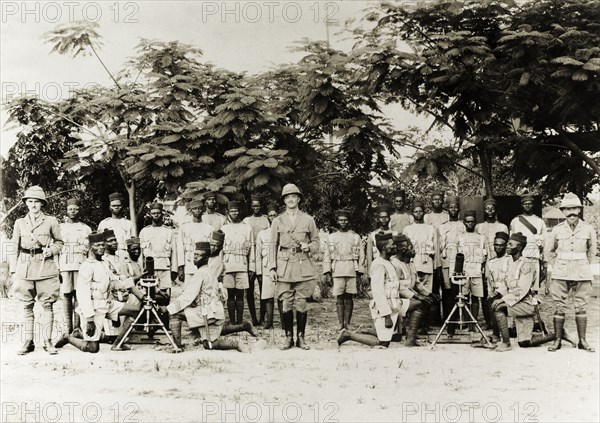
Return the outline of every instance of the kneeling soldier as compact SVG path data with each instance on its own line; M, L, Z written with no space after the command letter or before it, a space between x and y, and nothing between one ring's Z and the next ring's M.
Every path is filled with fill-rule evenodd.
M397 252L390 233L376 235L376 246L381 255L372 261L370 273L373 298L370 303L371 315L374 321L376 336L369 334L357 333L344 329L340 333L338 340L338 346L349 340L372 346L379 346L387 348L391 342L400 315L405 316L407 312L412 311L414 322L409 323L409 331L406 344L410 346L416 345L416 332L422 313L422 306L420 301L408 299L401 299L399 295L400 284L394 267L390 261L391 256Z
M139 310L139 302L135 305L114 300L111 291L115 289L129 289L142 303L144 295L134 284L146 274L130 277L119 276L110 269L108 263L104 258L105 249L104 234L95 232L88 236L92 256L82 263L79 272L77 282L77 291L79 303L78 311L81 317L81 323L83 334L83 339L76 337L74 333L64 337L57 342L56 347L60 348L69 343L84 352L97 353L99 349L99 344L103 322L107 318L114 321L118 320L120 316L126 316L125 322L121 327L117 338L114 343L113 350L127 350L131 349L123 344L120 348L116 347L127 332Z
M225 325L225 318L223 305L219 297L219 289L217 279L208 266L211 250L210 242L198 242L195 247L194 256L194 263L197 268L191 279L187 280L179 297L171 302L166 308L170 315L170 325L174 340L178 348L173 352L178 352L183 349L181 332L182 322L186 321L192 333L199 333L199 338L205 349L225 350L236 349L242 352L246 351L246 347L237 340L220 339L222 335L245 331L256 338L255 328L249 321L238 324Z

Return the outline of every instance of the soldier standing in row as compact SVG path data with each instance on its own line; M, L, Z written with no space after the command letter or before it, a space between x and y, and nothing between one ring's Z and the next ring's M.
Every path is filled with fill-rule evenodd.
M412 215L405 210L406 204L406 192L403 190L399 190L394 193L393 203L394 207L394 212L390 218L390 227L392 231L398 234L402 234L404 227L414 222Z
M126 240L135 235L133 232L133 226L131 221L123 216L124 208L123 209L124 202L124 198L121 193L114 193L109 195L109 209L111 213L111 217L103 219L98 226L98 232L102 232L107 229L113 230L123 257L126 257Z
M231 223L225 224L221 229L225 236L223 247L223 256L224 270L223 285L228 291L228 295L227 306L231 324L242 323L244 306L244 292L248 290L249 286L249 274L255 273L255 249L252 228L249 224L242 223L240 217L241 203L237 201L231 201L229 204L229 216ZM256 321L256 316L254 311L253 321Z
M221 227L227 223L227 217L216 211L217 203L217 192L210 191L203 195L206 205L206 211L202 215L202 222L212 225L214 231L217 231L221 229Z
M349 229L350 212L346 210L337 210L336 215L339 230L329 235L324 249L323 268L326 283L333 286L333 294L336 298L336 306L339 323L339 330L349 329L354 304L353 297L357 292L357 281L364 272L364 254L361 240L359 235Z
M256 259L256 272L262 281L261 294L261 302L265 311L264 329L271 329L273 323L275 290L276 286L270 275L269 263L268 260L270 251L270 227L263 230L258 233L256 240L256 247L255 251ZM279 209L277 204L272 203L267 206L267 216L270 226L274 220L277 217ZM278 301L280 321L283 321L282 313L283 313L281 301Z
M414 222L404 228L403 234L408 237L415 249L416 255L413 260L421 283L426 287L429 292L433 292L433 276L434 266L436 231L433 226L424 222L424 206L423 202L418 200L413 202L413 214Z
M366 250L366 270L370 275L370 266L373 260L378 257L379 253L376 246L375 237L376 234L385 233L389 233L393 235L397 234L394 230L390 228L390 208L386 205L382 205L376 208L378 228L374 231L370 233L367 239Z
M266 215L263 214L263 208L261 203L260 196L253 194L251 197L251 204L252 214L243 219L243 223L250 225L252 228L253 238L256 242L259 233L270 228L270 222ZM255 291L255 281L258 281L260 297L262 298L262 273L258 274L259 270L257 267L257 272L252 274L249 280L249 286L246 296L249 310L253 325L263 324L265 314L264 301L260 299L259 319L256 318L255 303L255 299L254 295ZM257 251L257 258L258 256L258 249Z
M76 328L80 327L79 315L73 311L77 308L76 293L76 284L79 268L82 262L85 261L89 249L87 236L92 232L90 227L79 220L80 202L77 198L72 198L67 201L66 216L67 214L66 222L60 224L60 230L64 242L64 246L59 257L59 266L61 278L61 282L60 291L62 295L64 322L64 333L69 334Z
M170 228L163 225L164 220L163 205L159 203L152 203L149 208L152 224L141 229L139 237L141 244L143 257L154 257L154 274L158 282L158 289L169 292L172 287L172 281L176 279L178 267L177 250L177 240L174 231Z
M559 207L566 216L566 220L553 228L547 243L547 252L548 258L556 258L552 271L552 282L550 288L555 307L554 326L556 337L554 344L548 348L550 352L560 349L563 336L565 316L569 292L573 290L574 296L576 325L579 339L578 348L590 352L596 351L586 342L587 312L587 306L592 290L591 284L592 276L590 264L596 255L597 249L597 240L596 233L593 227L580 219L580 214L583 207L579 198L574 193L566 193Z
M447 209L449 217L448 221L441 224L438 230L442 269L443 280L442 295L443 315L445 321L456 303L456 297L459 292L458 285L451 283L451 268L453 271L456 256L458 249L458 243L459 239L466 231L465 225L459 218L459 197L452 196L447 198ZM454 336L456 328L455 324L447 324L447 331L449 336Z
M12 241L16 254L10 256L12 260L10 267L15 279L15 296L22 303L24 312L25 342L22 348L18 351L18 355L23 355L34 351L34 307L36 299L43 305L42 319L42 335L44 339L44 349L50 354L58 353L51 342L54 318L53 306L59 295L59 271L54 258L59 254L63 247L63 242L58 221L55 217L46 215L41 210L42 206L47 205L46 195L40 186L32 186L26 190L22 200L28 208L28 214L15 222Z
M297 329L296 346L303 349L309 349L304 338L307 319L307 299L313 294L315 285L315 268L311 258L311 254L317 254L319 250L319 240L318 231L313 217L299 210L298 205L302 197L300 190L293 184L287 184L283 188L281 197L286 206L286 210L272 222L271 231L269 265L271 278L277 285L278 296L283 300L283 318L286 340L283 349L289 349L294 346L293 329L293 310L296 309Z
M179 235L177 238L178 277L180 281L190 279L197 269L193 262L195 244L198 242L210 242L211 236L214 229L211 225L203 221L203 212L204 200L194 199L188 204L188 208L192 215L192 221L182 224L179 230Z

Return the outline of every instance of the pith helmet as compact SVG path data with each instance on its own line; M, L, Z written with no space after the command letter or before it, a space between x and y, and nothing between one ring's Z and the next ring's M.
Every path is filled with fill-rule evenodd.
M22 199L23 202L30 198L39 200L45 204L47 204L47 202L44 190L39 186L30 186L25 192Z
M302 194L298 187L294 184L289 183L291 184L286 184L283 188L281 196L282 200L286 195L295 194L296 194L302 197Z
M581 202L579 198L576 194L572 193L566 193L563 198L560 205L559 209L574 207L583 207Z

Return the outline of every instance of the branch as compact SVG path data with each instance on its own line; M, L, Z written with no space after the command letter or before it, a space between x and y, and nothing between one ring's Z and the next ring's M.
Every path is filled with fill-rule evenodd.
M117 81L109 70L104 63L94 48L91 42L90 41L89 45L95 55L100 62L101 64L119 89L121 89L121 87Z
M564 145L572 151L580 158L600 177L600 166L590 157L576 144L572 141L570 139L565 131L561 128L553 128L558 132L560 140L562 141Z

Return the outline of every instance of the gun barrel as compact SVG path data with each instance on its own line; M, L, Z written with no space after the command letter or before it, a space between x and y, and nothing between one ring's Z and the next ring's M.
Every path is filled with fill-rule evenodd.
M154 273L154 258L152 257L146 257L145 262L145 269L148 274L153 275Z

